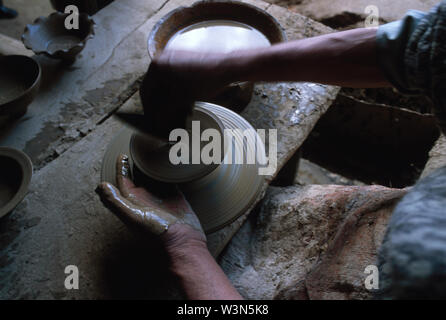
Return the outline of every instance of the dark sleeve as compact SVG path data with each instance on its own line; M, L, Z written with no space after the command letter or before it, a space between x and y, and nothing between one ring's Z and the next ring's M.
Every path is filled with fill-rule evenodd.
M389 82L402 93L416 95L423 94L431 98L434 104L434 110L440 125L444 132L446 132L446 0L443 0L428 13L410 10L403 19L379 27L377 33L378 61Z

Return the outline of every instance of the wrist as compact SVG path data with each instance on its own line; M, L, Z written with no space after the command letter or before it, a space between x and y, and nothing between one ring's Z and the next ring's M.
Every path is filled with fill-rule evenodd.
M205 260L212 256L210 254L205 241L195 239L191 239L181 244L177 244L168 246L167 245L166 250L170 259L170 270L177 276L181 278L190 274L191 270L196 270L201 264Z
M199 251L206 250L207 252L207 247L206 238L203 233L198 231L190 226L185 224L178 223L170 226L166 232L162 234L161 238L164 244L166 251L171 259L175 261L178 260L183 260L192 253Z

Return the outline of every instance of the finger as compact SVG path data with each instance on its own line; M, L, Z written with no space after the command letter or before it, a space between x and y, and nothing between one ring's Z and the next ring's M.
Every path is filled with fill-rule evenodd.
M132 181L130 175L130 169L129 158L128 156L124 154L120 154L117 159L116 166L116 179L118 188L123 196L127 198L130 194L130 190L135 187L135 186Z
M116 164L116 176L117 186L122 196L132 203L136 205L141 207L148 206L153 206L160 203L160 200L155 197L144 189L137 188L131 179L131 173L130 168L129 157L124 154L120 154L117 159Z
M160 213L156 214L153 210L148 210L148 208L142 208L137 206L122 196L117 188L107 182L99 184L97 191L105 205L122 220L126 223L132 224L152 233L152 234L159 235L167 231L169 225L172 221L171 217L167 214Z
M132 213L129 209L134 205L121 195L119 190L115 187L109 183L103 181L96 190L100 196L101 200L105 205L108 208L114 213L121 218L125 217L130 218L135 222L138 221L132 217Z

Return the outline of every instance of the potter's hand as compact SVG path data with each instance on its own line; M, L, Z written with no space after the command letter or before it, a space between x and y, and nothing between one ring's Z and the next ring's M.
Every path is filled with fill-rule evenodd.
M206 239L203 230L197 217L180 191L176 190L175 194L162 199L156 197L143 188L136 187L130 179L130 171L128 157L122 154L117 160L116 169L117 175L116 177L118 188L109 183L105 182L101 183L96 190L100 196L104 204L109 208L124 222L130 226L134 226L148 233L160 236L164 244L168 249L185 244L195 243L206 244Z
M165 51L158 57L154 58L140 87L140 96L151 133L165 139L174 128L184 128L187 115L191 112L194 102L215 96L223 87L231 82L227 77L223 63L225 55L221 54L211 54L183 51Z
M151 234L159 235L170 258L170 270L176 276L186 295L190 299L241 299L241 297L225 275L208 250L205 236L198 219L182 194L178 191L171 197L160 199L154 196L143 188L137 188L129 178L130 170L127 156L121 154L117 162L117 188L105 181L98 186L97 191L105 205L111 208L113 212L127 224L138 227Z

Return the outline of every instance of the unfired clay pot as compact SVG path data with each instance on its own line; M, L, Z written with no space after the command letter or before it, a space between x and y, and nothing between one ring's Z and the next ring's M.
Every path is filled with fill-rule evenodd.
M22 39L24 46L37 54L44 54L51 58L68 60L72 60L84 49L86 42L94 36L94 21L86 14L82 12L79 16L79 29L67 29L65 26L65 20L69 14L55 12L46 17L40 17L36 19L34 23L26 26Z
M37 94L39 89L41 78L41 69L39 63L33 59L25 56L15 55L8 56L0 56L0 117L6 119L22 117L26 112L28 106L33 100Z
M190 152L188 164L172 164L169 158L169 153L172 143L162 141L140 133L135 133L132 137L130 143L130 153L131 157L140 170L146 175L156 180L164 182L175 183L189 182L202 177L208 174L217 168L218 164L205 164L199 159L199 163L193 164L192 156L193 152ZM187 122L186 129L189 133L189 147L192 148L193 140L200 141L201 134L208 129L216 129L222 138L224 135L224 127L220 119L211 112L197 104L194 109L192 115ZM192 122L199 123L199 132L198 130L192 134ZM224 158L224 149L222 147L220 160ZM203 143L198 147L202 148Z
M195 109L202 109L220 121L224 129L233 130L236 135L230 145L224 151L224 158L221 164L214 166L198 166L199 171L189 168L185 165L175 169L162 158L156 156L147 162L143 159L150 159L152 154L148 152L144 155L144 147L132 145L131 141L135 131L126 127L116 136L107 148L103 160L101 174L101 180L116 184L116 161L120 154L131 155L129 160L134 178L138 180L138 172L152 179L173 182L174 178L181 178L182 183L178 185L200 220L201 225L208 235L230 224L247 210L260 195L264 186L264 176L259 174L259 169L266 160L264 145L262 140L256 140L260 143L246 143L243 134L246 130L255 130L243 117L228 109L211 103L197 102ZM242 159L251 157L257 158L255 163L250 164ZM142 148L136 152L129 149ZM154 185L147 185L149 190ZM155 163L158 159L161 163ZM258 135L256 139L261 139Z
M27 155L20 151L12 148L4 147L0 147L0 218L10 212L22 201L26 194L31 180L33 170L31 161Z
M215 20L224 20L242 23L254 28L262 33L269 41L272 44L283 42L287 40L286 34L277 20L265 11L259 8L249 4L236 1L216 0L198 1L189 7L180 7L171 11L161 19L156 24L149 35L148 42L148 49L150 57L152 58L159 54L164 49L171 38L180 31L192 25L197 23ZM209 102L217 104L228 108L239 113L244 109L251 99L253 91L253 82L239 82L230 85L216 97L212 98Z

